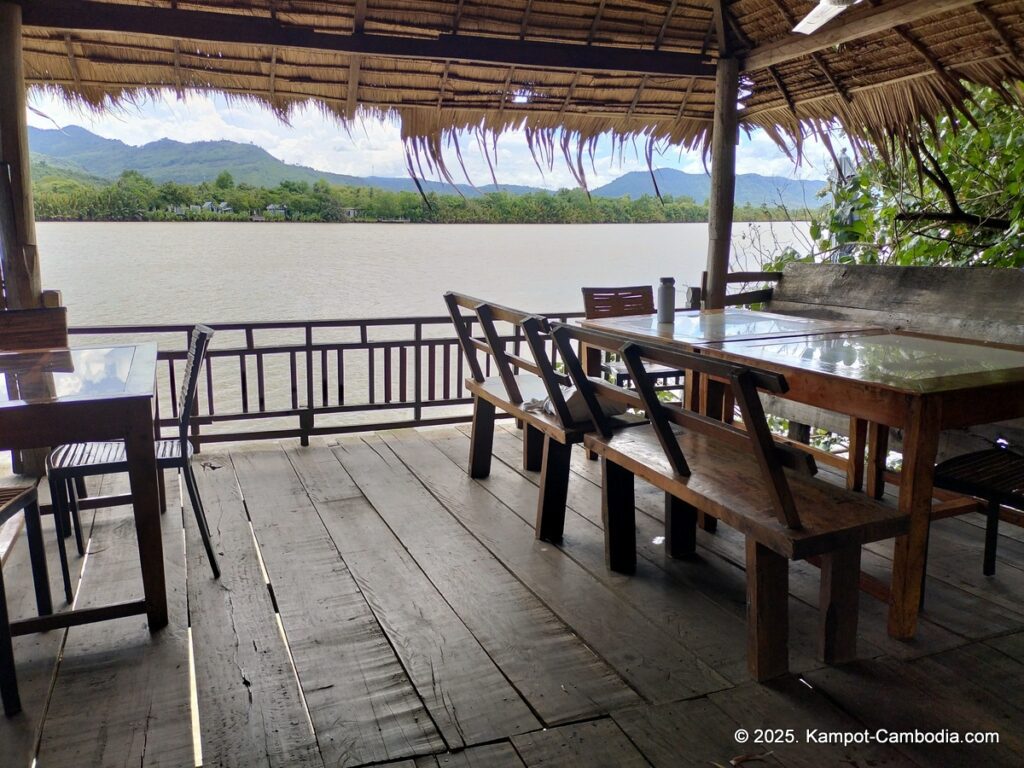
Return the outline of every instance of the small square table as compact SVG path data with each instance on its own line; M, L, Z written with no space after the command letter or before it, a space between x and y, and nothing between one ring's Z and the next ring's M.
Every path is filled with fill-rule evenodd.
M145 613L151 632L166 626L168 621L154 438L153 406L157 352L155 343L119 346L0 351L0 451L52 446L74 442L124 440L141 563L144 599L26 619L11 624L12 634L16 635Z

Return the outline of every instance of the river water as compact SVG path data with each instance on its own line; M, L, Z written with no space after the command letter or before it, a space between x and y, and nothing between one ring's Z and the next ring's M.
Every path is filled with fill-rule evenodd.
M581 286L656 284L661 276L675 276L678 288L699 284L707 249L707 224L623 225L464 225L217 223L39 223L38 230L43 286L61 290L71 326L184 324L251 321L324 320L447 314L441 295L451 289L529 311L566 312L582 310ZM734 269L757 269L762 251L807 241L805 225L736 225ZM212 369L217 414L238 414L244 407L238 359L224 357ZM289 355L264 355L267 409L291 409ZM345 405L369 402L369 360L365 352L348 352L344 369ZM316 426L360 425L413 417L408 409L318 415ZM296 416L227 422L203 426L203 434L296 428ZM185 335L73 336L72 343L87 344L150 340L182 350ZM258 331L257 345L303 344L303 331ZM242 332L222 331L214 338L214 347L223 350L246 345ZM317 343L359 341L350 330L317 331ZM168 375L165 367L157 373L162 414L170 414ZM384 397L382 386L386 373L381 352L373 363L377 403ZM249 408L255 409L257 368L251 356L247 365ZM410 338L411 326L375 330L371 338ZM327 372L332 407L336 402L338 366L331 358ZM425 417L463 414L465 406L444 406L424 410ZM305 403L304 355L297 359L298 402ZM442 360L435 361L438 398L443 396ZM446 325L425 328L425 337L451 334ZM448 360L454 379L458 354L453 348ZM201 412L206 413L205 380L200 385ZM313 362L319 404L320 361ZM392 387L400 387L398 372L392 368Z
M71 325L176 323L349 318L444 314L443 291L455 290L530 311L581 311L580 286L656 284L661 276L675 276L678 286L698 284L707 250L707 224L539 225L292 224L284 223L41 223L37 225L44 287L61 289ZM791 243L800 248L806 225L736 224L734 250L738 267L757 266L757 251Z

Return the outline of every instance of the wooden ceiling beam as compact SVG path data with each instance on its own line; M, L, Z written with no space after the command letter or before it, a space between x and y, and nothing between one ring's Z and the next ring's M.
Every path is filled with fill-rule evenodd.
M748 71L758 70L810 55L834 46L890 30L900 25L913 23L921 19L950 12L966 6L975 5L979 0L891 0L876 7L870 6L852 8L821 29L809 35L790 34L780 40L757 47L748 53L743 62L743 70Z
M320 32L307 27L287 26L266 19L233 14L128 5L81 0L37 0L23 5L24 26L73 31L141 35L243 45L288 47L322 52L442 61L446 60L541 69L677 76L714 77L715 67L708 57L694 53L532 41L461 35L440 35L433 39L362 33L349 35Z
M606 3L606 0L600 0L588 34L587 44L591 45L595 37L599 24L601 20Z
M1020 51L1014 40L1010 36L1007 32L1004 24L1002 24L992 9L988 7L983 3L980 3L975 6L975 11L983 18L999 40L1008 50L1012 54L1016 57L1020 58Z

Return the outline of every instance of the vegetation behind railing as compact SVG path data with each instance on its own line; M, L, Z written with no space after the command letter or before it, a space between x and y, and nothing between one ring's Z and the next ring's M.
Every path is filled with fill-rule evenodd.
M191 423L192 440L197 448L205 443L299 437L305 445L311 436L470 421L470 398L464 387L465 363L448 316L419 317L209 324L216 331L205 365ZM173 437L178 415L178 397L191 325L79 326L71 329L75 345L134 343L154 340L158 345L156 419L162 437ZM517 354L527 353L521 335L504 336ZM547 316L556 321L579 316L583 313L554 313Z

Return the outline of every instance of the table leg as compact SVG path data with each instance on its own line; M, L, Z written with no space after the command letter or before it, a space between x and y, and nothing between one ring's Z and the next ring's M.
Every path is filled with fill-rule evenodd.
M868 428L867 446L866 491L869 496L876 499L880 499L884 496L886 462L888 450L889 426L871 422Z
M132 406L136 413L132 414L129 430L125 437L125 447L133 501L135 523L140 556L144 591L149 626L151 633L168 625L168 613L162 545L157 469L154 447L154 431L149 401L144 401Z
M941 421L940 404L937 399L917 397L910 400L904 427L903 454L899 500L899 511L909 516L909 530L907 535L899 537L895 540L891 598L888 626L890 636L900 639L911 639L915 634L925 572L934 470Z
M862 419L851 417L849 431L849 445L846 482L847 489L855 491L861 491L863 487L864 473L864 457L868 423Z

